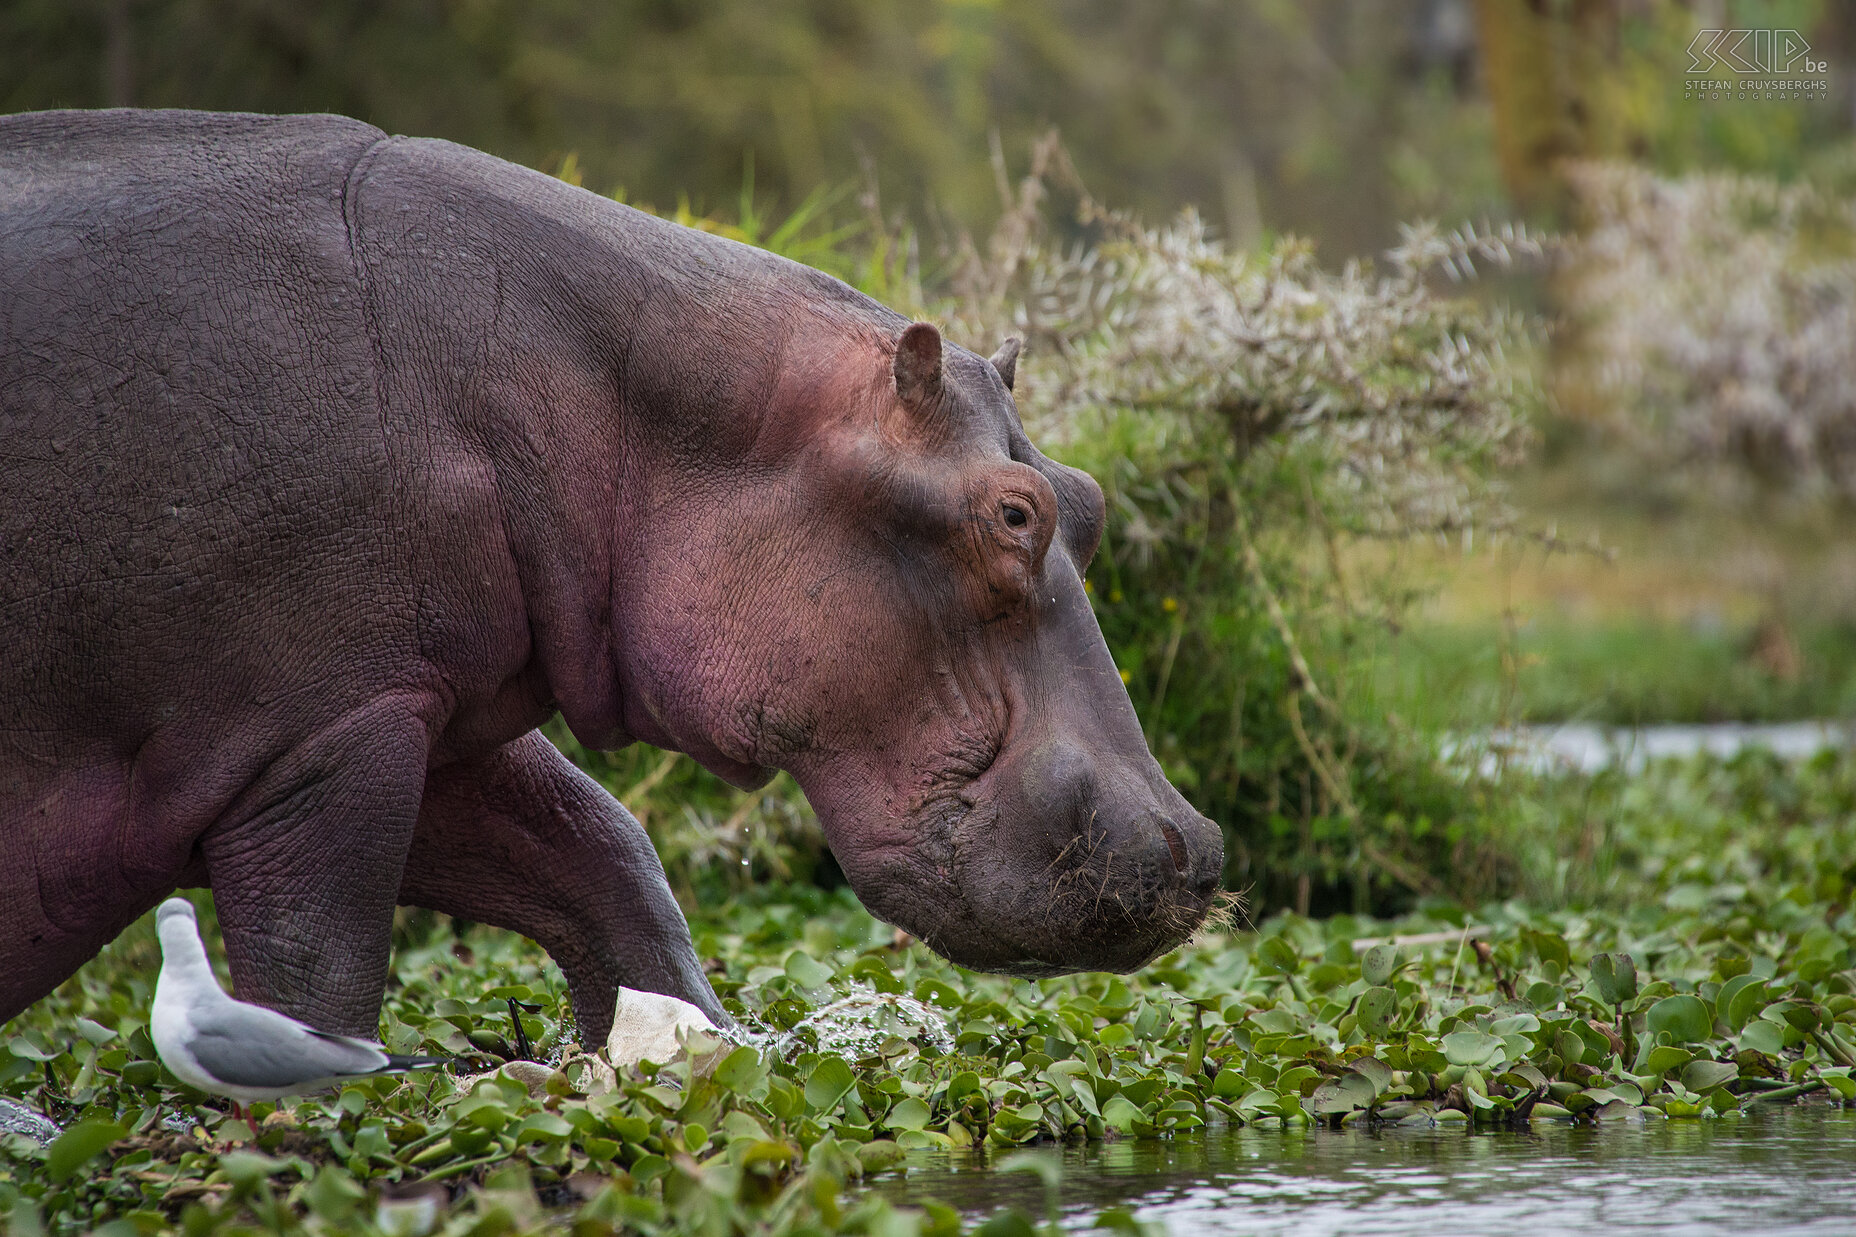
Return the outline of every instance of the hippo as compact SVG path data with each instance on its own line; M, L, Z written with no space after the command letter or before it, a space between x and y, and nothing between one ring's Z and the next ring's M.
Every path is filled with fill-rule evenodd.
M0 661L0 1021L29 1007L174 889L211 888L237 994L335 1034L376 1035L396 905L424 907L528 935L561 966L585 1042L604 1042L619 986L682 998L726 1024L647 836L627 810L537 732L554 714L590 749L644 743L683 753L742 789L790 771L863 905L961 966L1027 976L1138 968L1186 938L1216 899L1222 837L1169 783L1151 755L1082 585L1105 520L1100 488L1030 443L1012 399L1017 343L983 358L814 269L647 214L459 144L391 136L350 118L116 110L0 118L0 599L9 648Z

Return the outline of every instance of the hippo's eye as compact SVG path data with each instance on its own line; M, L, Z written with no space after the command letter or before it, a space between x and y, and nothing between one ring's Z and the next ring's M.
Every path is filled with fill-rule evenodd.
M1028 515L1022 508L1007 503L1003 508L1004 518L1007 524L1013 527L1023 527L1028 521Z

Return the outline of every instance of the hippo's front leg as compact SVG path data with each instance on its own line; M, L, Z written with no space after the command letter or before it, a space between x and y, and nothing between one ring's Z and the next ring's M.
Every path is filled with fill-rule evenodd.
M328 1032L375 1037L388 966L395 897L416 821L426 768L427 732L414 704L401 697L385 697L328 723L272 765L227 816L200 840L237 997L276 1009Z
M719 1025L730 1022L703 973L687 928L646 832L615 798L558 752L539 732L533 732L482 757L447 765L430 773L399 901L514 930L537 941L562 968L571 990L583 1044L603 1045L611 1026L618 987L676 996L695 1005Z

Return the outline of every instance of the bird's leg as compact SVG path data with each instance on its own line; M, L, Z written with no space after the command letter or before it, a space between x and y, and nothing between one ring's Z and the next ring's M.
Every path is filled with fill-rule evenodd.
M484 756L435 769L428 780L399 901L518 931L541 944L561 967L571 988L581 1042L591 1048L603 1044L610 1030L619 985L674 996L698 1006L717 1025L731 1024L696 958L686 922L668 887L660 861L641 825L606 790L569 762L537 731Z

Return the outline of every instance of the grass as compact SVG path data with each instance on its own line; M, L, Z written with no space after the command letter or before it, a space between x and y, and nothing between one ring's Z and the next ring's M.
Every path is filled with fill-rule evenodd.
M1499 625L1430 622L1385 639L1372 651L1370 689L1380 706L1422 729L1463 731L1514 723L1592 722L1628 726L1663 723L1754 722L1848 716L1856 711L1856 630L1839 624L1815 626L1779 638L1755 625L1664 623L1638 618L1624 618L1597 625L1537 618L1504 631Z
M1563 444L1547 461L1513 479L1520 527L1553 536L1552 550L1531 537L1359 549L1363 567L1385 568L1426 596L1349 667L1363 700L1423 730L1457 732L1513 722L1585 721L1621 725L1843 717L1856 711L1856 550L1847 539L1847 513L1830 507L1720 501L1640 475L1628 457Z
M18 1135L0 1141L0 1209L16 1232L608 1232L953 1234L962 1222L944 1207L901 1208L855 1189L860 1178L905 1166L913 1149L974 1146L995 1154L1050 1140L1205 1137L1220 1127L1368 1123L1494 1127L1543 1121L1728 1120L1761 1103L1856 1097L1856 918L1850 908L1856 849L1856 763L1825 758L1798 769L1749 756L1517 793L1524 808L1487 826L1516 845L1536 899L1467 909L1438 901L1397 922L1276 915L1250 932L1209 935L1135 976L1016 981L962 972L872 921L844 890L759 886L696 909L693 932L726 1004L759 1037L753 1046L697 1045L700 1056L607 1079L574 1038L560 975L530 942L421 913L402 916L381 1033L390 1048L466 1055L495 1072L386 1079L257 1111L256 1135L153 1062L145 1027L157 953L145 921L7 1030L0 1091L54 1115L67 1129L48 1149ZM519 1016L541 1065L506 1064Z

